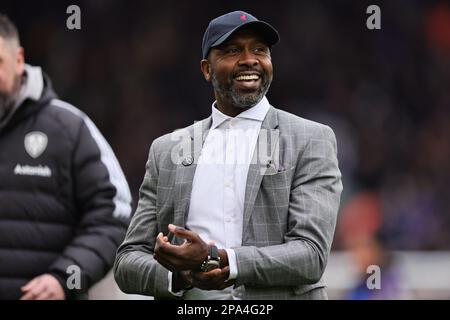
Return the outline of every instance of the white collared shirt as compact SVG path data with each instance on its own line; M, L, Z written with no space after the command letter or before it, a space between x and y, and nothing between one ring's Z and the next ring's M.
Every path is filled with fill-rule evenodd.
M201 154L198 160L193 182L189 210L186 225L191 231L198 233L205 242L213 241L219 249L226 249L228 256L230 271L230 279L235 279L238 273L235 253L233 248L242 246L243 216L246 184L249 167L256 145L262 123L270 107L268 100L264 97L258 104L233 118L222 113L215 107L216 101L212 106L212 125L204 143ZM232 296L232 287L222 290L224 295ZM169 288L171 288L171 273L169 279Z

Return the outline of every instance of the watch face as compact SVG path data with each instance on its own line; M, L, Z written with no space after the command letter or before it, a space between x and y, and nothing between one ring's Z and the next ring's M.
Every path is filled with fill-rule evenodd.
M213 260L208 260L204 266L202 267L202 271L207 272L213 270L217 268L219 268L219 261Z

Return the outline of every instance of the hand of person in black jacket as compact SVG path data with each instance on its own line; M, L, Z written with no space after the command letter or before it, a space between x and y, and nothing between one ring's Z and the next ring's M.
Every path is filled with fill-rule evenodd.
M45 274L40 276L36 277L30 281L24 286L21 289L24 294L20 299L23 300L65 300L65 295L64 291L59 282L56 278L49 274Z

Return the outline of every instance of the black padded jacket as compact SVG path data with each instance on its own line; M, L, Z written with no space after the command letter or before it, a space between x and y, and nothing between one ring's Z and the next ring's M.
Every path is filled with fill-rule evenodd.
M60 282L69 298L74 298L84 293L107 273L113 264L117 247L124 238L131 212L131 195L123 173L111 148L92 121L78 109L56 98L48 77L37 68L32 69L27 65L28 71L42 77L39 98L27 97L14 112L7 122L0 122L0 299L18 299L22 294L20 288L36 276L47 273L54 275Z

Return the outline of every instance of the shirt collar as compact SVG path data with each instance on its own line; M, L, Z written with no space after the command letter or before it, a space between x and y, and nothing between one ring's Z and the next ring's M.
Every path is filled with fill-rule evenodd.
M254 120L262 122L264 119L270 107L270 105L266 97L264 95L263 99L254 106L246 110L235 117L236 118L240 118ZM216 101L212 104L212 122L211 129L214 129L221 125L224 122L233 118L224 114L215 107Z

